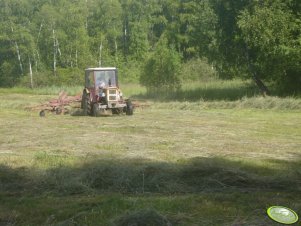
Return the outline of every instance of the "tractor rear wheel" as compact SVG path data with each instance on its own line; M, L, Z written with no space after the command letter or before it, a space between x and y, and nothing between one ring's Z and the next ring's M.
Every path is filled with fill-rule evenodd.
M134 108L132 103L131 100L127 100L126 103L126 115L133 115L133 108Z
M85 115L90 115L91 113L91 106L90 99L90 95L85 92L84 91L82 97L82 101L83 115L87 116Z

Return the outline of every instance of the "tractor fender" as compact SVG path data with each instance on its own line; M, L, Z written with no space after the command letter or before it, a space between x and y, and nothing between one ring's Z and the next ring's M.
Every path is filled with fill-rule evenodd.
M85 92L87 94L91 93L90 92L88 88L84 88L83 92Z

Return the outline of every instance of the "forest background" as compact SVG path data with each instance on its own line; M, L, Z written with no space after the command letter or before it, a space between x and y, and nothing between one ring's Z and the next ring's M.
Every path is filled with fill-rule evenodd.
M0 87L24 86L35 87L54 85L83 85L83 70L88 67L104 66L115 66L119 68L121 82L138 82L149 88L158 87L178 89L184 81L196 81L218 77L224 79L240 78L245 79L254 79L260 87L261 81L276 88L283 94L298 94L301 90L301 2L296 0L165 0L21 0L0 0Z

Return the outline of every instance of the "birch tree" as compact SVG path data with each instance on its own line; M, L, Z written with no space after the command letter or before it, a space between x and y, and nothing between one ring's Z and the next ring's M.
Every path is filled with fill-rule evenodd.
M114 58L115 64L118 60L119 51L119 47L122 42L122 32L123 28L122 23L122 10L121 5L118 0L103 0L105 1L95 2L92 9L89 9L93 12L89 20L90 21L89 34L95 37L93 41L99 40L98 41L93 48L96 50L95 52L99 53L100 48L98 48L102 45L101 52L109 51ZM107 41L107 45L103 44ZM102 54L102 59L104 55Z

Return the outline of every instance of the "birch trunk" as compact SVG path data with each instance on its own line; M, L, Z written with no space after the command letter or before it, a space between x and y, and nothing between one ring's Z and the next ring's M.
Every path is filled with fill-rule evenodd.
M124 45L123 52L124 50L124 55L127 56L127 28L126 23L125 21L124 28L124 43L123 47Z
M270 94L270 92L268 88L262 81L258 76L253 64L251 60L250 61L249 50L246 46L246 57L248 65L248 68L253 79L256 84L264 97Z
M16 41L15 40L15 45L18 59L21 72L22 76L23 74L23 67L22 63L21 58L19 47Z
M33 55L35 64L35 72L39 71L38 70L38 61L36 57L36 56L35 52Z
M33 81L33 77L32 66L30 58L29 59L29 65L30 79L30 84L32 90L34 86Z
M118 60L118 46L116 36L114 40L115 46L115 59L117 63Z
M38 44L41 32L43 25L43 21L40 26L40 27L37 39L36 43Z
M74 60L76 60L75 65L76 63L76 67L78 67L78 52L76 47L76 54L75 55L76 59Z
M270 92L268 88L267 87L257 75L255 72L253 75L253 79L260 90L262 94L264 97L270 95Z
M85 26L86 30L88 30L88 13L86 17ZM86 8L88 12L88 0L86 0Z
M23 67L21 59L21 56L19 48L17 41L14 41L14 43L16 50L19 63L19 66L21 71L21 75L23 75ZM13 34L14 32L14 30L12 26L11 25L11 30Z
M102 63L102 47L103 49L102 40L101 43L99 47L99 67L101 67Z
M70 49L70 53L69 57L70 63L70 67L73 68L73 60L72 55L73 51L73 47L71 45Z
M73 65L72 56L71 53L69 57L70 59L70 67L73 68Z
M117 40L116 29L114 25L114 31L115 35L114 39L115 49L115 61L118 62L118 47Z
M60 58L61 56L61 51L59 47L59 43L57 37L56 38L56 45L57 53L58 51Z
M38 72L38 68L40 60L40 57L39 52L40 51L36 50L37 59L35 56L35 60L36 72Z
M53 28L53 72L55 76L56 74L56 51L57 53L56 44L55 31Z

